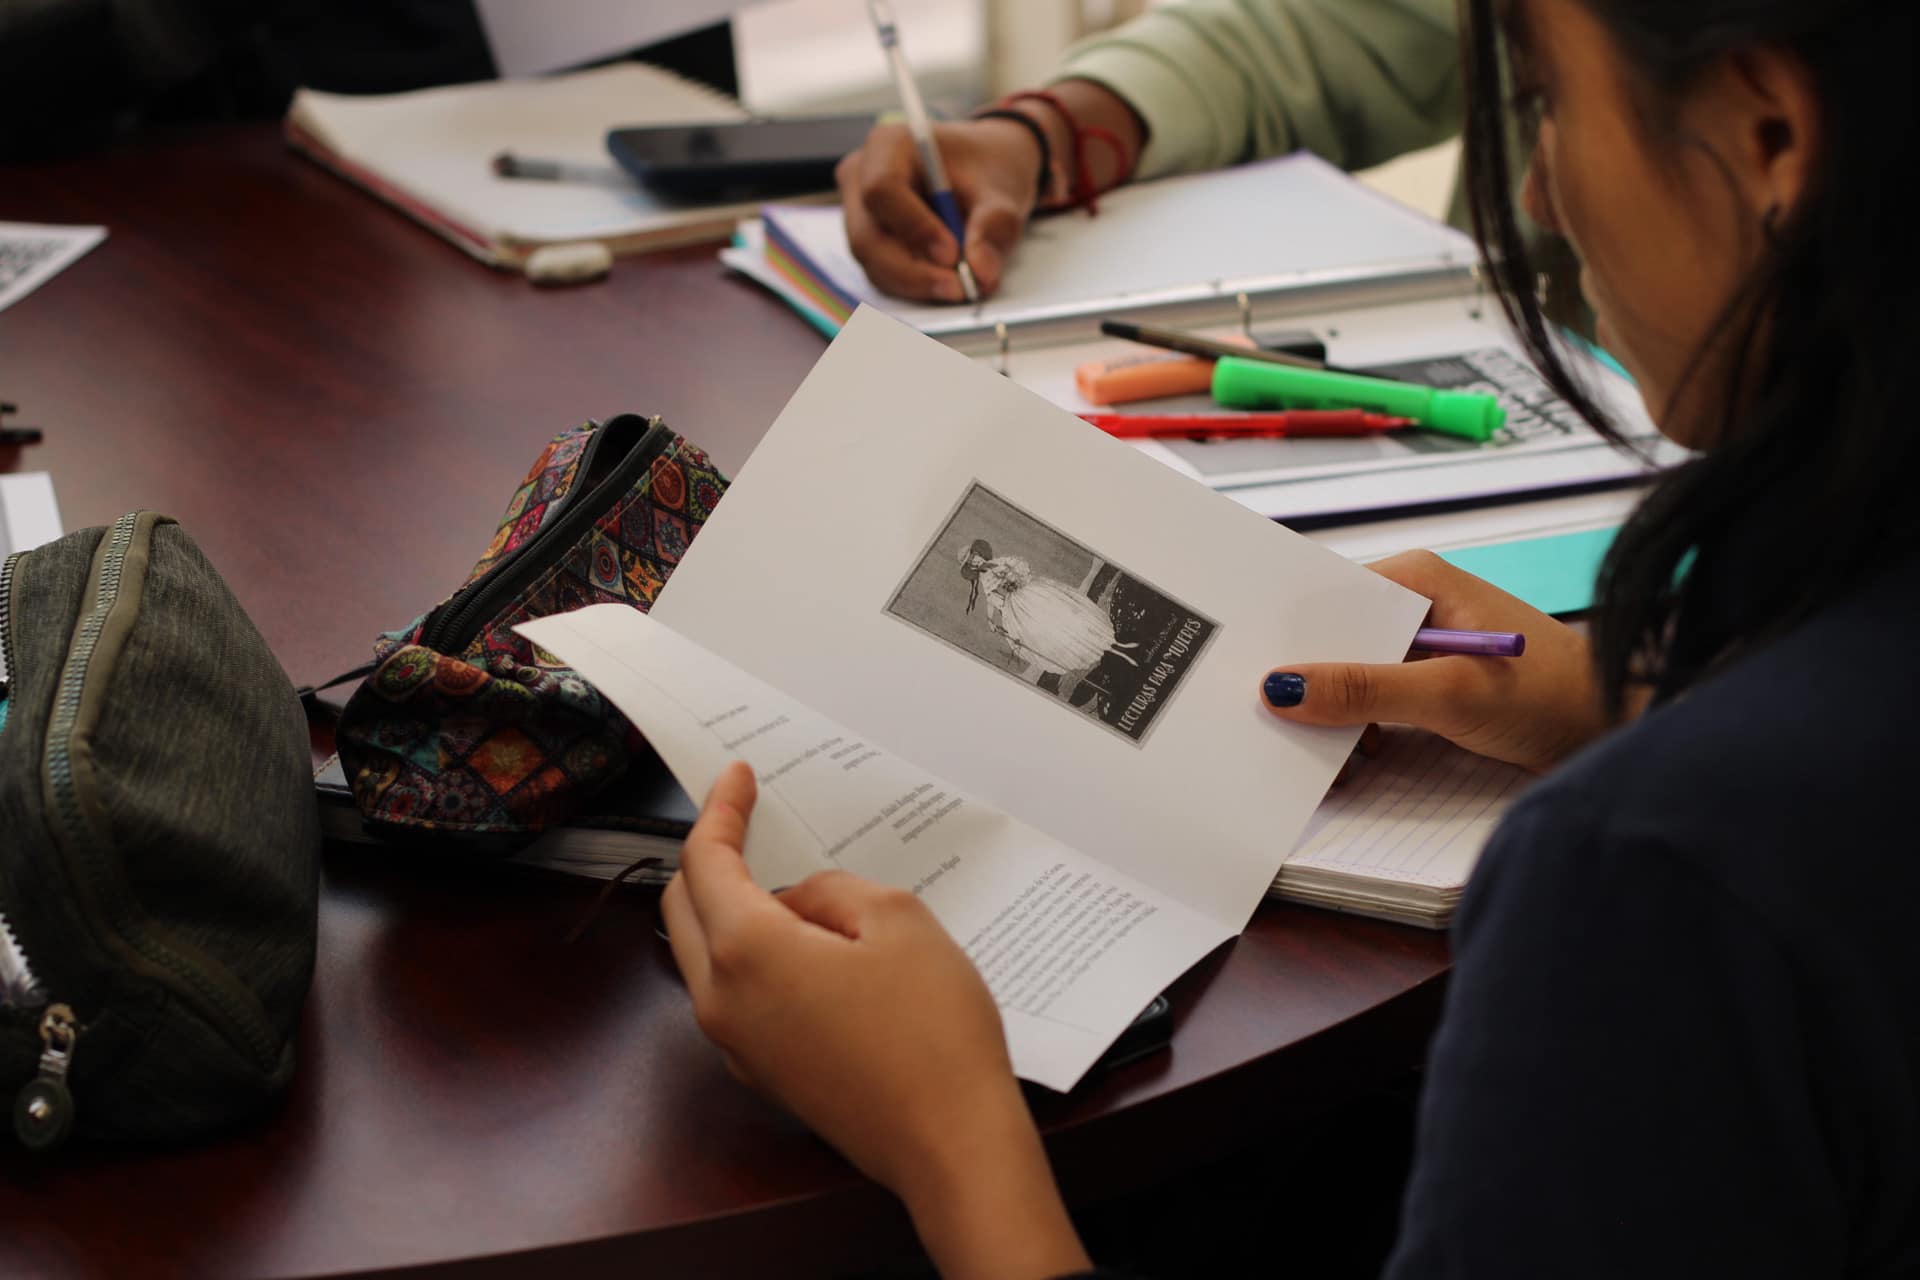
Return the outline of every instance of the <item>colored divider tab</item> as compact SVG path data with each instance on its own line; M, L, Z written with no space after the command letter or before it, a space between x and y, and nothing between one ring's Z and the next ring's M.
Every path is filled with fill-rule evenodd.
M1557 615L1579 612L1593 607L1595 582L1600 565L1619 528L1615 527L1510 541L1441 552L1442 559L1493 584L1545 613Z

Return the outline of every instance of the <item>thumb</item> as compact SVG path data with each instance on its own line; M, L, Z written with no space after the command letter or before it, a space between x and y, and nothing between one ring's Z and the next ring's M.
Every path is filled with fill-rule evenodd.
M852 939L859 938L875 897L887 891L882 886L843 870L819 872L776 896L783 905L807 922Z
M983 292L990 294L997 289L1003 277L1007 261L1022 235L1024 220L1013 203L996 195L982 195L971 208L966 227L966 253L969 264Z
M716 846L738 854L744 847L747 825L757 797L757 783L752 768L737 760L730 763L713 783L700 813L689 833L688 840L704 846Z
M701 930L709 934L722 929L751 910L756 899L764 900L764 894L754 885L742 856L749 818L757 795L754 773L746 764L736 761L729 765L714 783L699 816L689 832L682 849L677 881L682 884L687 902ZM677 926L670 921L669 932Z
M1276 717L1303 725L1342 726L1383 722L1407 724L1443 733L1453 673L1448 659L1431 659L1410 663L1378 664L1304 664L1276 669L1263 678L1261 690L1263 702Z

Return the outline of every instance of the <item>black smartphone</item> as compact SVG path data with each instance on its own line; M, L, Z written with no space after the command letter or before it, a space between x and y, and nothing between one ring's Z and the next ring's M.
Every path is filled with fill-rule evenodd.
M1090 1072L1109 1070L1135 1061L1169 1044L1173 1030L1170 1003L1164 994L1155 997L1095 1063Z
M611 156L640 183L661 194L684 198L727 199L831 190L834 170L839 158L861 146L875 121L870 113L726 123L613 129L606 136Z

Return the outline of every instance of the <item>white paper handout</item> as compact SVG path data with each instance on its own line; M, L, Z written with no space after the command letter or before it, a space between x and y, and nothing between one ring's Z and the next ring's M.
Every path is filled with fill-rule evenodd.
M1022 1076L1068 1088L1154 995L1209 948L1245 926L1359 732L1282 725L1259 706L1259 679L1278 660L1398 661L1427 602L1210 492L885 315L862 308L808 376L689 549L645 620L618 605L526 624L526 634L598 685L647 734L687 791L701 796L730 757L746 757L769 787L751 836L750 860L761 883L777 886L832 864L917 890L989 975ZM1041 987L1045 1016L1031 1015L1034 990L995 979L995 938L1072 988Z
M106 235L106 228L98 226L71 226L0 222L0 310L4 310L30 293L102 241Z
M0 474L0 561L14 553L28 551L61 537L62 529L51 476L46 471L14 474ZM4 647L0 645L0 686L9 679Z
M652 619L620 604L607 604L523 625L521 631L583 672L645 732L655 750L697 795L735 757L752 765L761 785L744 852L756 880L769 888L795 884L816 872L837 868L917 893L980 968L1000 1008L1016 1068L1022 1076L1056 1089L1068 1090L1154 995L1234 931L987 806L711 655Z
M63 531L51 474L46 472L0 474L0 557L33 549L60 537Z

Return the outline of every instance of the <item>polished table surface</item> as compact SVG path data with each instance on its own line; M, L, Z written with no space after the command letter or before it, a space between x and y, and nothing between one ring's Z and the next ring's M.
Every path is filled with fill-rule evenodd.
M722 273L708 248L621 261L608 282L552 292L485 267L286 150L270 128L196 131L125 150L0 171L0 220L106 224L108 241L0 317L0 391L48 433L43 446L0 452L0 469L52 471L68 529L148 506L178 517L219 568L298 684L357 665L377 631L404 623L462 580L539 445L560 427L623 410L657 413L736 469L823 348L820 339L767 295ZM299 1070L285 1106L257 1125L189 1149L68 1152L48 1162L0 1151L0 1274L316 1275L427 1267L417 1274L829 1274L881 1263L911 1249L905 1216L825 1146L732 1081L698 1031L654 925L653 893L618 896L582 942L561 942L592 897L592 886L537 874L330 848L325 868L317 977L301 1031ZM1030 1091L1069 1200L1087 1204L1148 1185L1288 1127L1419 1062L1436 1016L1449 960L1442 935L1270 903L1246 933L1176 984L1173 1047L1060 1095Z

